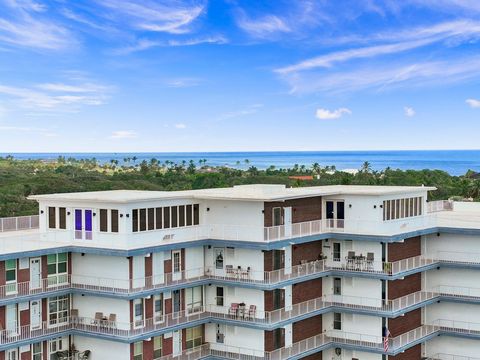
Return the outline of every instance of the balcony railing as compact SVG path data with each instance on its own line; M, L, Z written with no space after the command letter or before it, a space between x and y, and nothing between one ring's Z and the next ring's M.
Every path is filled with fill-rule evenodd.
M39 215L32 215L30 216L13 217L5 218L0 218L0 232L14 231L34 229L39 229Z
M427 213L432 213L442 211L453 211L454 203L453 201L445 200L439 200L437 201L432 201L428 202L426 207Z
M480 360L480 358L467 356L457 355L449 354L439 353L429 357L427 360Z

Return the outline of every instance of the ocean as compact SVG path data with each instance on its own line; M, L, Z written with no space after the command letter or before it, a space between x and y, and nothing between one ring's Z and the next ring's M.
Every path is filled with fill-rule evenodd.
M387 167L395 169L412 169L416 170L427 169L434 169L443 170L453 175L463 175L469 169L480 172L480 150L435 150L433 151L293 151L271 152L229 152L155 153L10 153L1 153L0 156L11 155L18 159L33 159L54 160L60 155L78 159L95 158L101 163L109 162L113 159L118 160L121 165L124 158L137 156L136 163L154 158L162 162L168 160L177 163L192 160L198 165L199 160L207 159L206 164L212 166L220 166L224 165L243 169L254 166L262 170L272 165L278 168L292 167L294 164L310 166L317 161L321 166L334 165L338 169L359 169L364 162L368 160L373 170L381 170Z

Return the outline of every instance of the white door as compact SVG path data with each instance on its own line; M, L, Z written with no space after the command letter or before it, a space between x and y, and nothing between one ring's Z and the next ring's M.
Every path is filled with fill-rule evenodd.
M181 258L181 251L172 251L172 272L173 270L172 276L172 280L176 281L182 279L182 274L181 267L182 269Z
M133 272L132 276L133 282L132 286L134 287L132 288L141 288L145 287L145 257L143 256L134 256L132 262L133 260L132 268Z
M287 238L292 236L292 207L285 207L283 208L284 212L284 219L285 237L287 237Z
M14 348L16 349L10 349L6 351L7 355L6 360L17 360L19 359L18 354L18 348Z
M178 355L181 353L182 345L182 339L181 330L178 330L173 332L173 356Z
M152 258L153 275L153 279L152 283L155 284L160 284L164 283L164 254L163 252L159 252L157 253L153 253Z
M41 315L42 317L41 311L41 307L40 300L35 300L30 302L30 324L32 329L37 329L41 327Z
M31 258L30 261L30 289L37 289L41 287L41 262L40 258Z
M6 328L9 333L17 333L18 315L17 308L17 304L11 304L6 306Z
M214 274L217 276L221 276L221 277L225 276L225 249L223 248L214 248Z

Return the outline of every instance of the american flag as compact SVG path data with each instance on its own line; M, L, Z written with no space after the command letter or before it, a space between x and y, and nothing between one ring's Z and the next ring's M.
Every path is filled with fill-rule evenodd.
M389 337L391 334L387 327L384 327L384 339L383 343L384 347L384 352L387 353L389 348Z

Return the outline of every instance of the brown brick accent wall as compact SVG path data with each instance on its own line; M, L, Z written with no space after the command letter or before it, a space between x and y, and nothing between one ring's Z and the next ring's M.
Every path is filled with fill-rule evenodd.
M388 244L388 261L392 262L412 257L421 255L421 236L414 237L405 239L403 243L392 243Z
M422 359L421 346L421 344L419 344L415 346L411 348L410 348L404 352L399 354L396 356L389 356L389 359L394 360L418 360Z
M19 283L26 282L30 280L30 269L19 269L18 264L17 265L17 270L18 268L17 275L17 282Z
M152 278L153 273L152 256L148 256L150 257L145 257L145 278L146 276L145 282L146 286L151 286L152 284Z
M293 323L292 329L293 335L293 343L303 340L308 338L322 333L322 315L318 315L313 317Z
M169 355L173 353L173 338L171 337L167 339L165 337L163 340L163 345L162 349L163 355Z
M264 223L266 227L272 226L272 209L275 207L292 207L292 222L295 223L308 221L317 220L321 219L321 203L322 205L321 197L314 197L310 198L307 198L288 200L284 202L264 202ZM282 217L283 215L283 209L282 211Z
M264 305L265 311L271 311L285 307L285 290L283 289L279 289L281 293L280 298L280 302L277 307L275 307L274 300L274 291L276 290L264 291Z
M292 285L292 303L295 304L303 302L309 300L322 297L322 278L318 278L320 279L316 279L295 284Z
M22 353L21 356L21 360L31 360L31 354L29 350L28 352Z
M20 311L20 326L29 325L30 323L30 309L26 309L28 310Z
M153 318L153 308L154 304L153 302L153 298L152 296L149 298L147 298L143 301L145 301L145 317L146 319L150 319Z
M285 267L285 260L284 251L282 250L270 250L268 251L264 251L264 271L271 271L275 270L275 256L280 257L279 265L279 269L281 269Z
M413 293L421 290L421 273L417 273L406 277L402 280L388 281L388 299L391 300Z
M266 352L271 351L273 351L277 349L285 346L285 332L283 328L279 328L271 331L264 331L264 347ZM277 331L281 331L281 337L280 342L277 347L276 345L275 347L275 341L274 339L276 330Z
M154 344L153 337L152 337L150 341L143 340L143 359L153 359L153 342Z
M5 266L5 261L0 261L0 286L3 285L5 285L6 281Z
M312 261L320 259L320 255L322 252L322 241L311 242L302 244L292 245L292 266L299 265L302 260Z
M304 360L322 360L322 352L319 352L302 358L300 359Z
M6 329L6 307L4 306L0 306L0 324L2 327L2 329Z
M421 309L418 309L407 313L403 316L400 316L396 318L388 320L388 327L392 337L395 337L421 326L422 325L421 316Z

